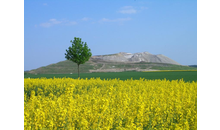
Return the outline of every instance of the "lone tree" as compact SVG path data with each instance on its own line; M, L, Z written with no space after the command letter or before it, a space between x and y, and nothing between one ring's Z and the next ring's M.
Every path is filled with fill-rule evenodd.
M78 78L80 77L79 74L79 66L80 64L84 64L85 62L89 60L89 59L92 55L91 51L88 47L86 41L85 44L81 40L81 38L74 37L74 41L71 40L70 42L72 43L72 47L71 45L67 50L66 48L65 58L68 60L72 61L76 63L78 67Z

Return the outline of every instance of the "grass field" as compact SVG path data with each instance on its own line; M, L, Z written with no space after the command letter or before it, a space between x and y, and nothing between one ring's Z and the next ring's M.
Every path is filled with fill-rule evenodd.
M91 78L96 78L100 77L100 79L113 79L118 78L122 80L131 79L138 79L142 78L154 80L152 79L162 79L173 80L182 79L186 82L198 81L197 80L197 71L177 71L159 72L138 72L132 71L130 72L109 72L103 73L105 72L99 73L82 73L81 72L80 77L85 79L86 78L90 79ZM39 74L35 75L33 74L28 74L24 75L24 78L39 78L43 77L48 78L60 78L67 77L74 78L74 79L78 78L78 74L76 73L72 74Z

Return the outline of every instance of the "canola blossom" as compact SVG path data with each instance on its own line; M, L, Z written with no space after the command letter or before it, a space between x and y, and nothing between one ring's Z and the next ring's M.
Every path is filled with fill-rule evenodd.
M148 80L144 79L134 80L130 79L126 80L113 79L107 80L102 80L98 78L86 79L58 78L45 79L47 78L29 79L24 78L24 130L31 130L41 129L48 130L60 129L77 130L141 130L145 129L172 130L197 130L197 82L185 82L182 80Z

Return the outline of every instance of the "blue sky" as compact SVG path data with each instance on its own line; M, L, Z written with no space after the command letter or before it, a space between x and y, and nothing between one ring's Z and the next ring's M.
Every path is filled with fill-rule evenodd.
M98 55L111 54L121 52L137 53L138 52L148 52L152 54L162 54L174 60L183 65L190 65L197 64L197 0L165 0L122 0L118 1L96 0L66 0L62 1L54 0L55 1L39 0L35 1L31 0L24 0L24 70L29 70L66 60L64 54L66 49L71 45L70 40L73 40L76 36L82 38L82 41L86 42L91 50L93 55Z

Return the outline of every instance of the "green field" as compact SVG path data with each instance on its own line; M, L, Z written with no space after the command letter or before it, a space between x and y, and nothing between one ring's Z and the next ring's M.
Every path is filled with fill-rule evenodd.
M92 78L96 78L100 77L102 79L111 79L118 78L122 80L131 79L138 79L142 78L154 80L152 79L162 79L173 80L182 79L187 82L197 81L197 71L181 71L155 72L138 72L132 71L130 72L109 72L103 73L105 72L95 73L80 73L80 77L83 78L88 78L88 79ZM26 74L25 73L24 78L39 78L43 77L48 78L60 78L67 77L74 78L78 78L78 74L76 73L72 74L36 74L38 75L32 74Z

